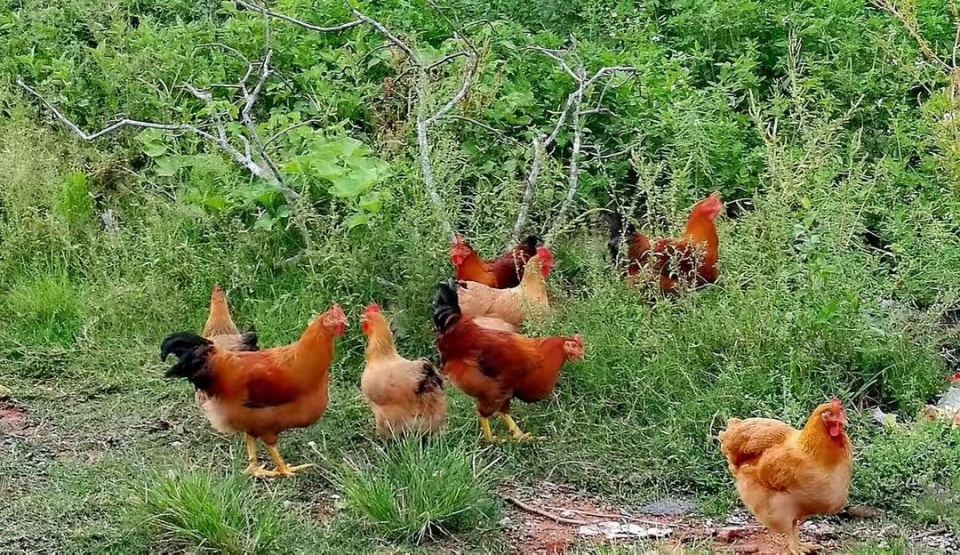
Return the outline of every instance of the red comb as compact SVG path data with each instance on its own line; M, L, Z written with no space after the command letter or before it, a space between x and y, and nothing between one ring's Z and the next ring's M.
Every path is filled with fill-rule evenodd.
M363 313L365 315L375 313L379 313L380 309L379 305L375 303L371 303L364 308Z
M544 246L539 246L536 251L536 255L543 259L552 259L552 254L549 249Z

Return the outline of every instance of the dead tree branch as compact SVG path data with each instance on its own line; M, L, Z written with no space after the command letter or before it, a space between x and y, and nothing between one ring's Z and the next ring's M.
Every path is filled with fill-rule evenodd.
M586 110L582 108L584 99L592 86L605 77L619 73L633 74L637 72L637 68L615 66L601 68L591 75L587 75L582 63L577 59L575 65L571 66L566 59L567 52L548 49L540 47L531 47L530 50L538 52L554 60L575 81L576 89L568 95L564 106L559 113L557 121L551 132L534 137L531 145L533 157L516 223L513 232L513 239L519 238L526 223L538 179L542 169L547 150L556 140L559 134L568 122L572 135L572 148L568 170L567 192L552 227L546 236L547 243L562 229L566 219L566 214L576 195L579 185L579 161L582 149L583 125L584 116L599 113L599 108ZM612 156L623 154L618 152Z
M253 89L249 89L247 84L257 67L258 63L248 62L247 72L238 83L230 87L240 91L243 98L240 120L247 130L247 136L238 133L236 139L242 146L242 150L233 144L227 134L223 119L218 111L213 107L214 99L211 91L198 89L187 82L182 87L205 104L211 116L217 134L212 134L196 124L172 124L144 121L125 118L113 123L94 133L87 133L63 114L36 90L28 85L21 79L17 80L18 85L40 101L60 123L84 141L91 142L124 127L141 128L192 134L212 144L255 177L262 179L282 194L294 217L308 249L312 248L310 236L305 224L299 216L298 203L301 195L286 185L282 174L268 154L257 132L252 112L266 81L272 73L270 66L272 52L267 50L263 59L259 64L258 79ZM251 143L256 148L259 161L252 153Z

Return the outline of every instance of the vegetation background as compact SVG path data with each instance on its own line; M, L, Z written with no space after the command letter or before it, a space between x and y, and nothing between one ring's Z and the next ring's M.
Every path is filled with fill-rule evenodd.
M901 519L960 527L960 440L949 428L934 423L887 431L871 421L872 408L898 412L906 422L945 388L945 376L957 370L960 290L960 121L957 117L956 6L942 0L908 0L885 9L857 0L766 2L758 0L450 0L439 6L417 0L383 0L358 6L402 39L426 65L474 45L478 73L462 102L429 127L430 159L439 207L425 187L415 128L418 114L435 113L460 87L469 58L460 55L429 71L419 93L412 60L369 24L320 34L231 2L170 0L0 0L0 322L0 381L30 425L0 437L0 496L12 516L0 532L1 551L130 552L209 549L231 552L313 552L332 548L417 550L447 532L465 549L503 550L497 488L550 480L627 505L666 495L693 497L709 515L735 507L735 494L713 437L727 417L763 414L800 424L813 406L834 393L853 408L851 434L857 452L851 502L878 505ZM580 155L569 119L547 151L524 230L546 236L559 259L551 279L559 314L539 332L580 332L586 337L587 360L566 368L552 400L515 410L523 429L552 438L539 444L482 446L470 400L452 389L448 431L438 440L385 445L372 439L372 419L358 395L364 340L355 325L337 345L330 410L313 428L284 434L281 449L290 462L317 461L320 470L289 481L253 484L240 478L241 444L218 437L197 412L186 384L164 382L156 346L167 333L201 326L212 285L225 284L237 324L255 323L264 346L291 342L313 314L338 301L354 320L368 301L384 304L406 356L434 356L429 310L436 282L450 274L447 228L459 229L486 257L499 253L511 238L533 159L532 139L550 133L576 82L537 47L560 49L571 68L628 67L584 91ZM611 268L599 207L625 211L652 234L677 234L689 205L712 190L731 203L720 225L722 278L717 286L666 301L626 287ZM89 143L68 132L17 79L32 87L87 132L122 117L201 126L221 118L227 139L241 145L243 97L217 84L236 83L268 50L273 68L250 114L286 185L301 196L296 203L194 134L125 128ZM270 7L315 25L336 25L354 18L340 0L277 0ZM580 184L565 217L559 218L575 158ZM196 97L187 85L213 93L208 102ZM316 512L334 503L333 516Z

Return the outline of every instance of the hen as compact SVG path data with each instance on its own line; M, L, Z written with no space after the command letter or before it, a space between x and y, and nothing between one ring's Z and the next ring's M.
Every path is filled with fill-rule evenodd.
M450 259L455 268L455 280L473 281L495 288L504 288L518 286L522 277L524 267L528 259L536 254L536 250L539 239L532 235L496 259L488 262L481 259L474 249L464 242L460 236L455 237L450 250Z
M525 402L536 402L548 396L556 385L562 365L569 360L579 360L584 356L582 336L564 337L530 338L504 331L483 328L462 314L459 305L457 287L453 279L439 285L435 302L433 318L437 334L437 344L441 357L441 371L459 389L469 396L474 398L484 438L490 442L496 439L490 430L489 417L498 413L514 439L527 439L531 436L522 432L510 415L510 402L515 398Z
M299 470L313 465L289 467L276 449L278 434L285 429L306 427L314 423L325 411L328 401L329 366L332 360L334 339L342 334L347 323L346 318L338 304L315 318L297 341L289 345L253 352L235 352L220 347L210 340L190 332L175 333L167 337L161 345L161 360L172 354L179 360L165 375L169 378L183 378L191 382L198 391L201 408L214 428L225 434L244 433L249 463L245 473L260 477L290 476ZM275 466L273 471L257 465L256 438L263 442Z
M211 295L209 314L202 331L201 335L210 340L219 347L229 350L238 351L255 351L259 349L256 331L251 324L249 331L241 334L231 317L225 296L219 284L216 284Z
M761 523L770 530L787 536L787 548L791 554L809 553L815 546L799 543L799 524L807 517L818 514L835 514L845 507L851 478L852 448L844 429L847 424L846 413L839 400L835 398L830 402L818 406L809 417L803 429L799 431L780 421L767 418L729 419L725 430L720 433L721 450L735 479L737 491L742 501Z
M387 437L412 432L424 433L437 431L442 424L446 413L446 400L441 377L432 363L425 359L411 360L401 357L396 350L389 324L377 305L371 304L363 311L361 329L367 337L365 356L366 364L361 377L361 392L374 413L377 435Z
M458 282L458 290L459 304L462 314L467 317L484 320L475 320L480 326L515 331L528 314L543 316L549 311L549 305L545 280L551 269L553 262L552 254L544 247L539 247L534 257L530 258L525 267L523 278L518 286L504 289L496 289L479 283L462 281ZM497 327L496 322L490 319L500 320L513 328Z
M718 276L717 264L719 240L714 220L724 208L719 194L713 193L693 206L682 235L677 238L660 238L653 242L646 236L636 231L632 226L628 226L625 236L628 249L627 258L628 263L627 272L631 279L636 279L645 268L658 278L660 291L666 294L677 293L680 282L699 286L714 283ZM611 237L607 245L616 260L621 231L619 225L611 225Z

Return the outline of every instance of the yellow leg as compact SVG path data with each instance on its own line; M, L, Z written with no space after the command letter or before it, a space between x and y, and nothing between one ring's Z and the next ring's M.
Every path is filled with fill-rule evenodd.
M502 420L514 439L519 440L530 440L535 438L531 434L523 432L518 426L509 414L500 414Z
M258 470L262 470L261 466L257 464L256 439L248 434L244 434L247 453L248 467L244 470L244 474L251 475L255 474Z
M288 466L282 458L275 446L265 445L268 453L275 466L274 470L268 470L261 468L254 472L253 476L260 477L285 477L292 476L298 471L315 465L309 463L292 467Z
M497 438L492 434L488 418L482 417L482 415L479 419L484 441L495 442Z
M791 555L804 555L819 551L819 547L814 544L806 544L800 542L799 531L799 527L797 523L794 523L792 529L788 535L788 550Z

